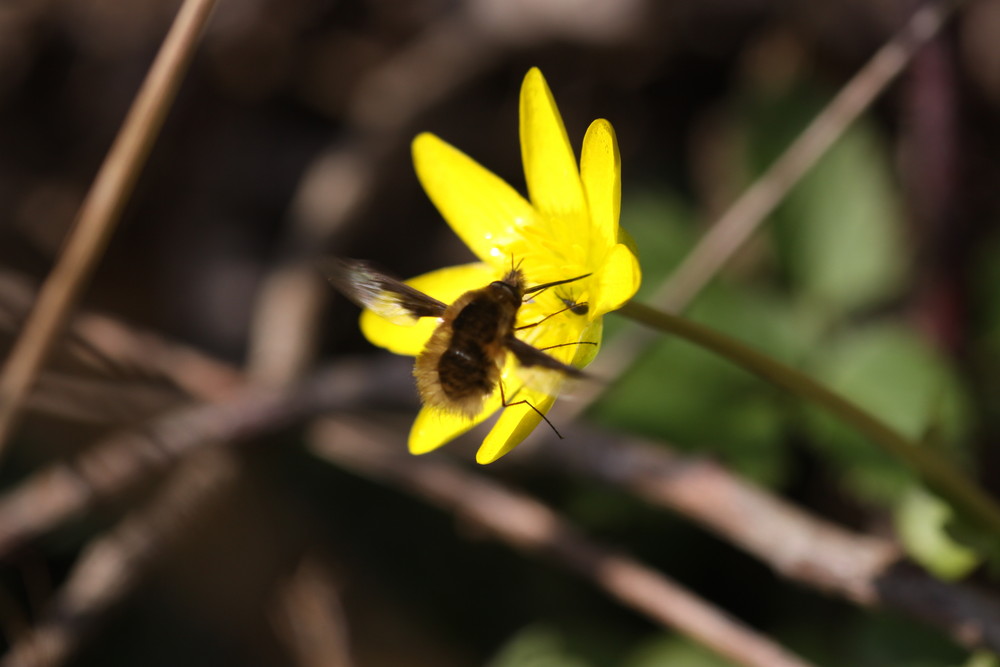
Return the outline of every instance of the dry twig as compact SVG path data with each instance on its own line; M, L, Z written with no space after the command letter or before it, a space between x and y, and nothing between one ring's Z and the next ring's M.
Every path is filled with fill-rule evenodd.
M538 453L560 469L577 471L623 488L632 493L691 518L770 565L787 578L866 606L885 606L922 619L970 647L987 646L1000 651L1000 614L996 600L968 587L940 582L924 572L898 560L898 549L887 540L851 533L813 516L703 460L677 456L661 445L651 446L578 429L564 441L551 442ZM229 446L288 424L329 411L368 404L388 387L406 385L406 364L390 363L381 369L345 363L286 389L246 389L217 404L188 407L154 421L141 432L124 433L96 445L72 463L56 465L31 477L18 488L0 498L0 558L27 541L91 510L98 502L107 501L176 462L210 447ZM421 460L403 455L401 460L417 465Z
M307 557L289 580L282 586L273 616L278 632L301 667L350 667L354 664L349 653L348 634L336 584L322 561L313 557Z
M673 312L683 310L744 244L789 192L856 120L903 70L921 48L934 38L959 4L958 0L927 3L917 9L903 27L874 54L763 175L737 199L702 238L652 301L659 308Z
M385 435L372 427L361 428L346 421L328 421L318 423L312 432L311 448L320 456L366 477L405 488L419 497L494 533L501 540L529 553L543 555L576 572L620 601L668 628L676 629L738 664L761 667L790 667L808 664L767 637L751 629L689 592L673 581L630 557L614 551L582 535L565 519L532 498L509 490L490 480L433 457L414 458L387 445Z
M112 498L200 450L212 445L231 444L334 409L346 409L371 402L385 396L386 386L400 386L405 381L393 374L403 369L397 364L387 364L381 373L370 365L344 363L321 372L286 390L250 387L219 403L185 408L151 421L142 431L121 433L96 444L71 462L57 464L32 476L16 489L0 498L0 558L31 539L47 532L64 522L87 513L102 499Z
M206 401L217 400L231 393L245 383L244 375L233 367L189 346L168 340L153 332L126 325L112 317L84 310L72 316L67 334L53 351L46 370L70 376L74 379L102 381L123 380L137 382L163 379L189 395ZM21 330L37 296L36 285L24 275L11 270L0 269L0 341L12 338ZM42 390L29 394L29 398L45 399Z
M962 0L944 0L929 3L917 9L900 31L880 48L773 164L728 209L710 228L680 266L651 299L652 305L670 312L682 312L697 295L749 239L793 187L818 161L844 132L872 103L904 69L921 47L934 38ZM633 328L607 345L592 368L598 376L614 376L633 363L659 334L640 328ZM603 388L596 386L590 391L584 390L573 404L562 405L560 411L568 417L581 414L599 395Z
M0 375L0 454L8 440L23 402L54 342L110 239L122 210L173 100L215 0L186 0L183 5L126 118L82 206L63 253L40 291L37 302Z
M621 488L653 504L670 509L698 523L772 567L785 578L868 607L877 606L901 611L945 632L957 642L970 648L987 647L1000 653L1000 600L968 586L940 581L904 559L897 545L886 539L850 532L804 511L729 472L716 463L705 459L682 457L657 444L601 434L589 428L569 432L565 441L549 440L535 455L554 469L576 472Z

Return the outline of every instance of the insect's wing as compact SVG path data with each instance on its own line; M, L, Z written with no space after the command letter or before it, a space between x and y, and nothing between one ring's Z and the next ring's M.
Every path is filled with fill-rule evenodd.
M578 368L562 363L539 349L511 335L506 340L507 347L514 355L520 365L527 368L538 367L559 372L569 377L578 378L584 378L589 376Z
M446 304L374 269L365 262L335 258L324 260L322 267L332 284L342 293L358 305L372 311L395 324L414 325L422 317L440 317L446 309Z
M598 378L573 366L562 363L545 352L511 335L507 342L507 346L517 362L514 372L516 376L526 387L548 395L559 395L565 397L572 395L573 389L581 381L592 381Z

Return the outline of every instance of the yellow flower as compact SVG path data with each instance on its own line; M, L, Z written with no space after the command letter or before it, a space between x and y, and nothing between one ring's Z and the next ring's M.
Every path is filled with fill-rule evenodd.
M557 345L546 352L565 363L582 368L594 358L602 336L602 315L623 305L638 289L641 273L634 253L618 226L620 203L620 159L614 131L607 120L594 120L585 135L579 170L563 122L541 71L534 67L525 76L520 95L520 136L522 157L530 202L486 168L432 134L422 133L412 142L416 172L426 192L448 223L481 261L438 270L407 281L408 285L450 304L463 293L502 278L517 263L530 286L588 274L585 278L531 295L518 310L517 325L535 323L563 309L537 326L519 331L517 336L539 349ZM480 414L471 419L424 406L412 427L408 446L415 455L435 449L484 420L501 407L500 392L495 390ZM541 421L541 415L525 404L507 407L479 448L476 461L489 464L518 445ZM439 322L427 317L412 327L395 325L366 309L360 324L369 341L399 354L418 355ZM507 402L526 400L543 414L551 408L561 383L558 379L546 386L532 378L531 369L519 368L509 354L501 376ZM586 308L565 309L571 304L586 304Z

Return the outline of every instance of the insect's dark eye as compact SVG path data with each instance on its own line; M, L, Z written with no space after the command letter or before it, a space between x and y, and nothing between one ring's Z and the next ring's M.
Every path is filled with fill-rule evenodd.
M490 284L490 288L495 291L514 298L515 301L519 301L520 297L514 285L504 281L495 281Z

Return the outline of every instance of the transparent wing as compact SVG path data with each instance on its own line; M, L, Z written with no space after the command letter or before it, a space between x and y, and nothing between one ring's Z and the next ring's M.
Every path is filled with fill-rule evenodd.
M601 379L574 366L566 364L554 358L543 350L535 347L515 337L511 337L515 342L508 341L508 347L516 363L512 363L508 370L527 388L552 396L558 395L564 398L571 398L582 382L601 381Z
M536 367L557 371L569 377L582 378L588 376L582 370L559 361L535 347L511 335L506 339L506 344L521 366L529 368Z
M447 306L442 302L374 269L368 264L361 261L337 258L330 258L323 261L321 268L335 287L357 305L370 310L393 323L407 326L415 324L421 317L441 317Z
M507 341L509 351L514 359L508 370L512 372L518 383L538 392L552 396L564 395L569 386L577 384L582 380L592 379L592 376L573 366L563 363L544 352L519 339L512 337Z

